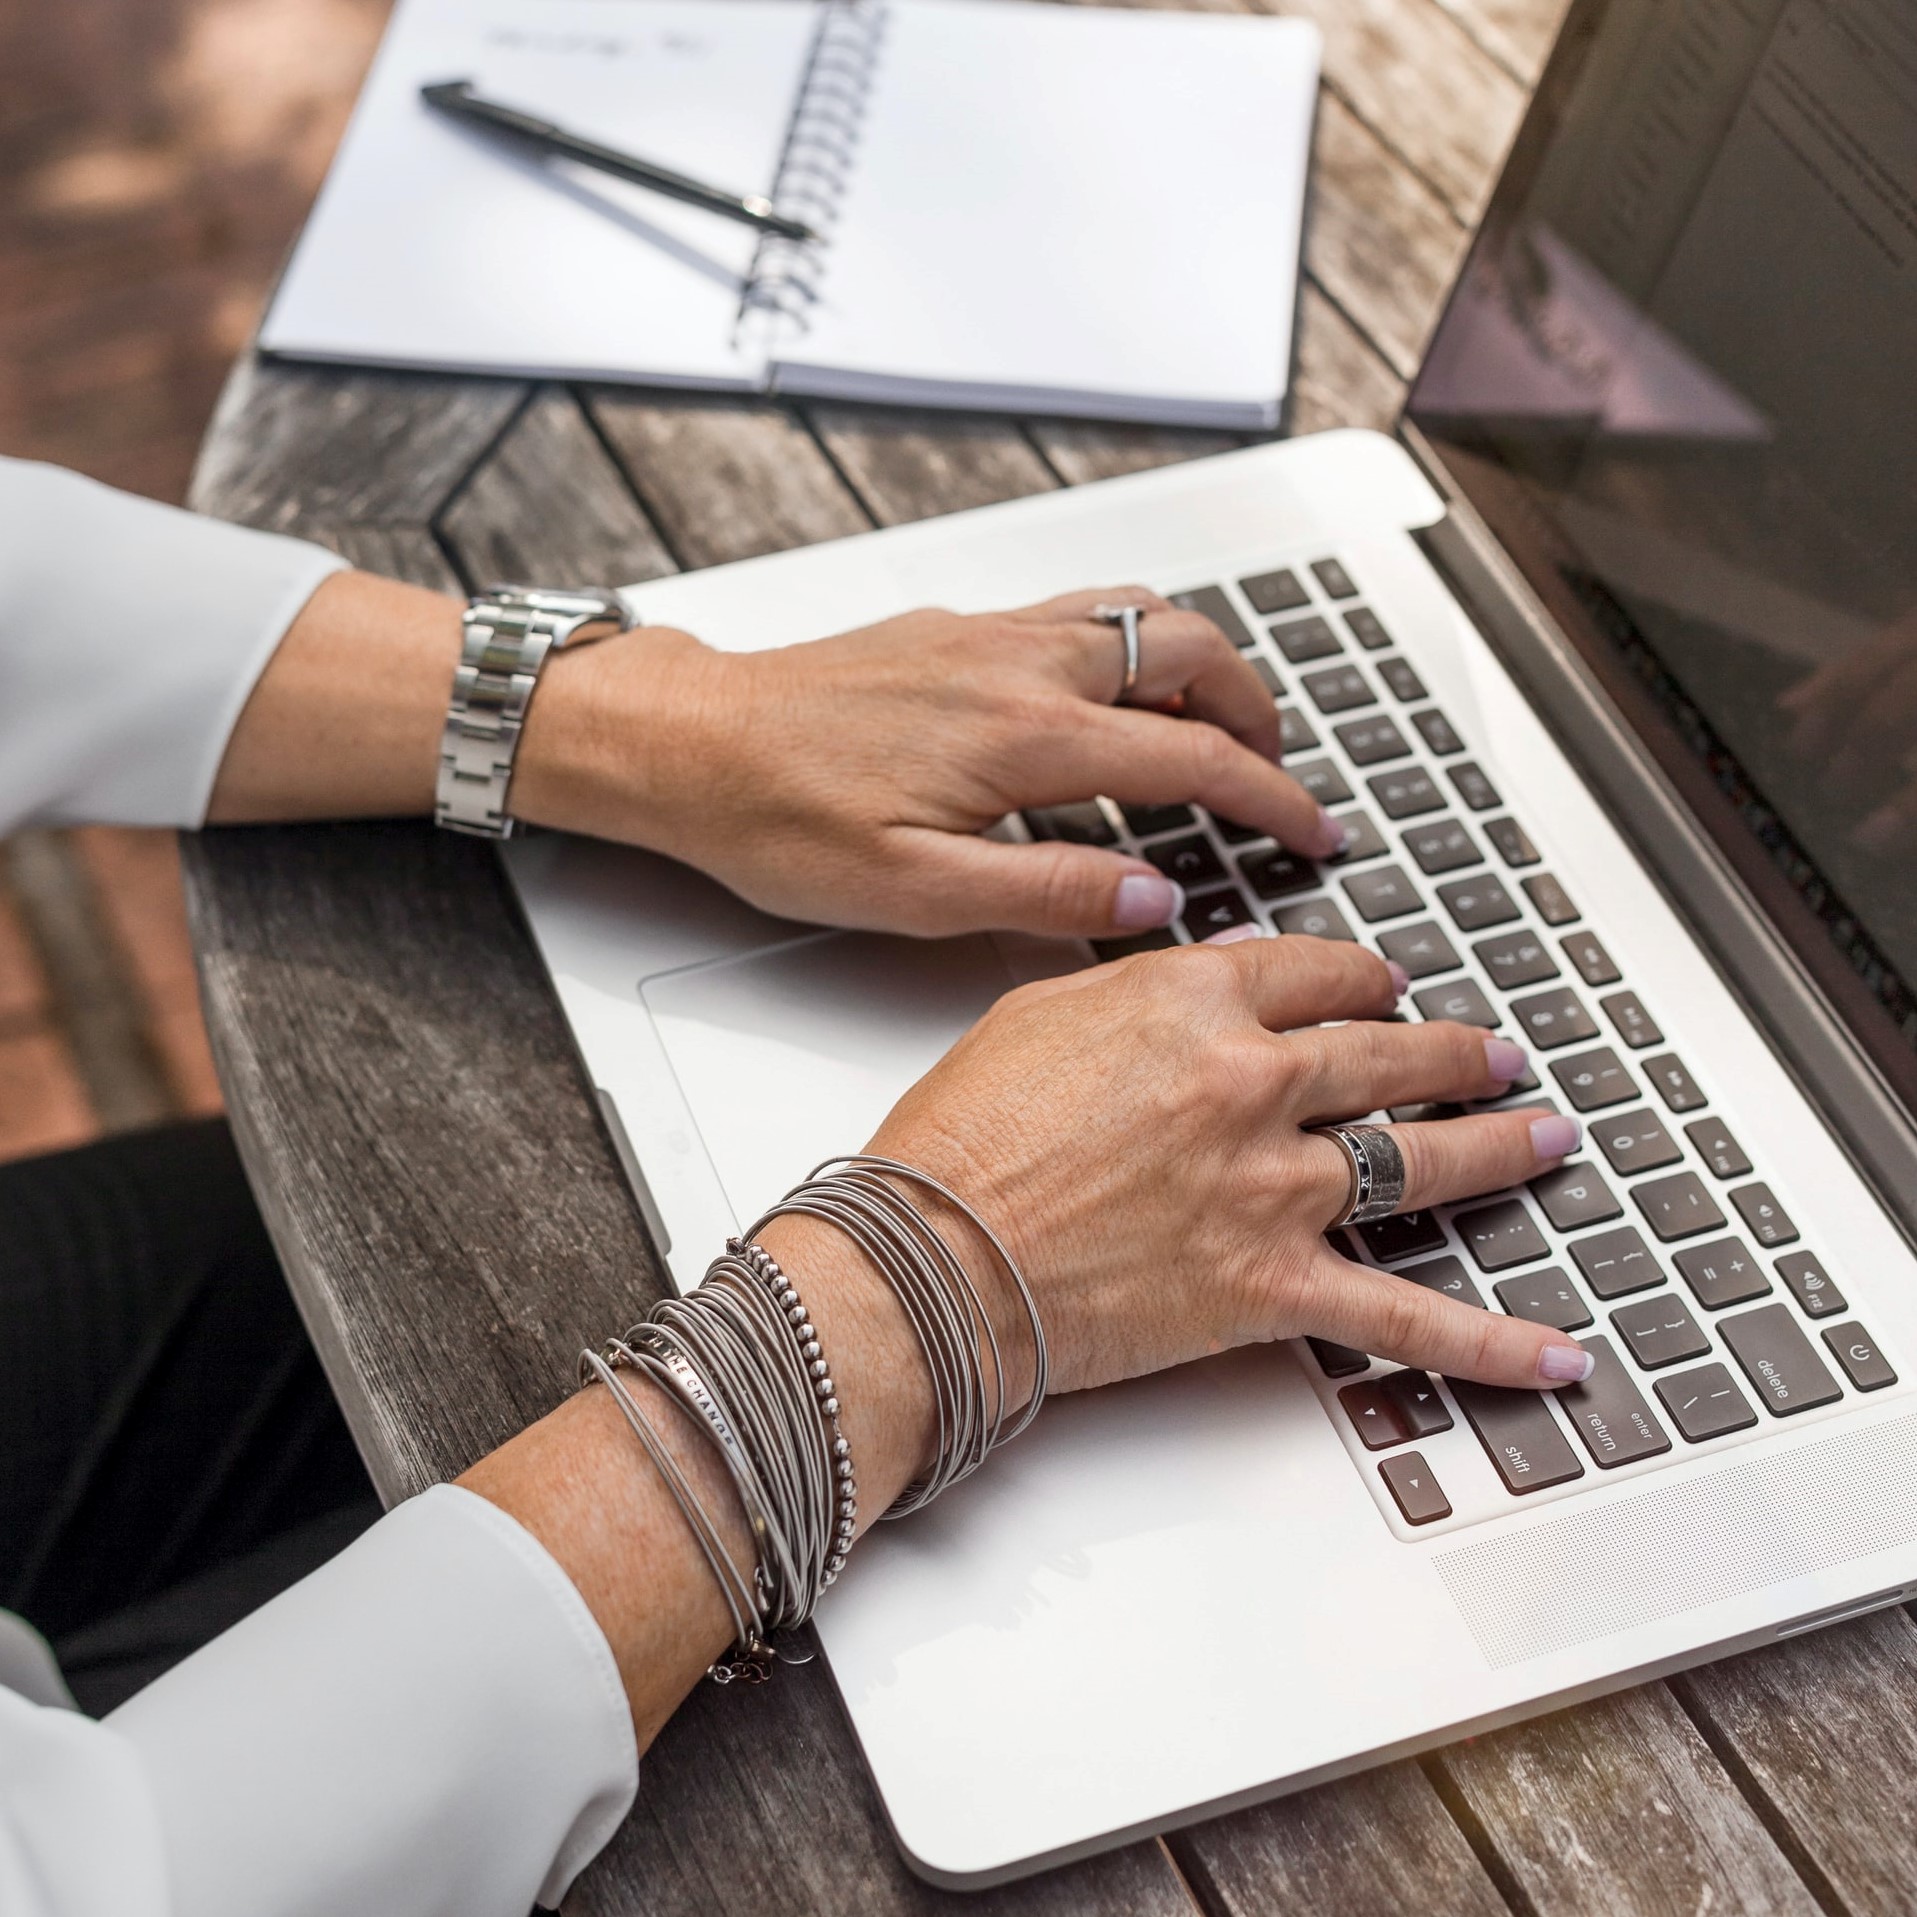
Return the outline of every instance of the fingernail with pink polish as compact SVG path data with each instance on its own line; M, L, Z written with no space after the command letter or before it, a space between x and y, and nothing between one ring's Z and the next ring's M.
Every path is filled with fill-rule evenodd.
M1575 1344L1554 1344L1543 1347L1538 1359L1537 1374L1540 1380L1548 1384L1583 1383L1594 1373L1596 1361L1594 1354Z
M1255 923L1246 923L1227 928L1206 938L1201 942L1212 945L1225 945L1263 937L1262 927Z
M1328 859L1341 855L1351 843L1352 833L1350 828L1336 819L1324 808L1320 806L1318 814L1318 833L1311 849L1315 856Z
M1528 1055L1522 1047L1510 1040L1493 1036L1486 1039L1485 1046L1487 1069L1492 1078L1505 1082L1513 1082L1525 1075L1528 1065Z
M1581 1122L1573 1116L1550 1114L1535 1119L1528 1128L1533 1149L1539 1161L1562 1158L1577 1149L1583 1134Z
M1402 998L1409 989L1410 977L1407 971L1395 961L1387 961L1387 967L1393 986L1395 997Z
M1152 929L1167 925L1182 912L1185 902L1184 889L1174 881L1157 873L1130 873L1121 879L1116 892L1112 921L1117 929L1129 931Z

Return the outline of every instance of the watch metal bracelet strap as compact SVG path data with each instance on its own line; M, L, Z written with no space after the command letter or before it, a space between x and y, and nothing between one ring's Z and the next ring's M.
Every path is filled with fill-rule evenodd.
M636 623L621 597L607 589L589 588L547 590L501 585L473 598L463 616L463 645L443 734L435 802L435 822L450 830L503 839L517 829L506 808L525 715L550 652L581 640L588 627L624 632Z

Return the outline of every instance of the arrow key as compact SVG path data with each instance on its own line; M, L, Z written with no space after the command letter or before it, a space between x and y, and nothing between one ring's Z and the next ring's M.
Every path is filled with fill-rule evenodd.
M1428 1375L1421 1370L1409 1369L1392 1373L1382 1381L1386 1397L1392 1402L1407 1435L1413 1438L1424 1438L1451 1429L1454 1422Z
M1452 1516L1452 1508L1421 1455L1413 1451L1385 1460L1380 1467L1381 1477L1407 1523L1416 1527Z
M1366 1448L1377 1451L1405 1441L1413 1434L1401 1424L1396 1399L1385 1390L1387 1380L1365 1380L1345 1387L1339 1391L1339 1400Z

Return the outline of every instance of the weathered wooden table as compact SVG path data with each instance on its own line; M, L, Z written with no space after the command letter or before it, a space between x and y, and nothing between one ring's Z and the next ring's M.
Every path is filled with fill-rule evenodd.
M655 1746L634 1817L570 1899L579 1913L1083 1913L1085 1917L1253 1917L1260 1913L1823 1913L1917 1911L1917 1625L1896 1610L967 1900L926 1889L897 1861L827 1678L814 1666L750 1696L701 1688ZM566 1393L577 1348L661 1287L657 1265L490 849L417 825L210 832L188 849L188 876L207 1008L233 1118L294 1285L383 1494L394 1500L455 1473ZM321 538L369 568L452 590L496 577L632 581L1190 456L1226 443L1197 435L706 400L477 380L341 373L246 362L238 368L207 442L195 502L210 513ZM1285 0L1323 25L1327 47L1294 427L1389 423L1553 32L1560 0Z

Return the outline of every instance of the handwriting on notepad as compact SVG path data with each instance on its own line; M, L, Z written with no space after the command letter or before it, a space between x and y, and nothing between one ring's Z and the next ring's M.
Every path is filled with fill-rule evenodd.
M705 36L680 30L666 30L642 34L610 34L598 32L561 31L499 26L487 31L483 42L489 47L560 56L584 55L605 59L625 59L661 56L703 58L711 52L711 43Z

